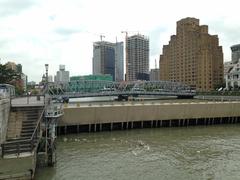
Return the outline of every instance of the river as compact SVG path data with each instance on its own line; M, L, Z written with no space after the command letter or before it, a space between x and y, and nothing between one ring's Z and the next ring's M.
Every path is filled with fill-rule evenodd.
M57 140L57 163L55 167L42 168L37 170L36 177L37 180L76 180L81 179L86 180L93 180L97 179L102 180L154 180L159 179L168 180L183 179L181 180L192 179L218 179L230 180L239 179L240 175L240 125L233 125L201 126L191 127L169 128L147 129L143 129L124 131L103 132L95 133L87 133L72 135L60 136Z

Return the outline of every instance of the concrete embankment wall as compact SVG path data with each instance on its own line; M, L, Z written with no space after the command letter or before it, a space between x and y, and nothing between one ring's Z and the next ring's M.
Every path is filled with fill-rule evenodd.
M0 144L6 140L7 127L8 123L9 114L10 106L10 99L0 99Z
M240 102L204 102L200 103L173 103L151 104L145 104L131 105L133 104L119 105L94 106L86 107L68 107L64 109L64 116L59 124L60 126L79 125L99 124L108 123L126 122L145 121L165 120L184 119L190 119L213 118L236 117L240 117Z
M104 131L119 130L141 128L171 127L178 126L205 125L236 123L240 123L240 102L194 102L190 103L163 103L139 104L131 103L126 104L94 106L70 107L66 107L64 110L64 117L60 120L58 128L58 134Z

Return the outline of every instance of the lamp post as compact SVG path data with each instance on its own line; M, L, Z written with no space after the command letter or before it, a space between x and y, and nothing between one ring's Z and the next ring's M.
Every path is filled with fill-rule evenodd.
M49 65L47 64L45 64L46 76L46 81L45 79L46 83L45 81L46 85L46 93L48 93L48 71Z
M46 84L45 100L45 109L49 104L48 89L48 71L49 65L47 64L45 64L46 76L45 82ZM47 135L48 131L47 133L48 129L48 125L47 118L45 118L45 154L46 158L45 156L46 159L45 159L47 163L48 157L48 133Z

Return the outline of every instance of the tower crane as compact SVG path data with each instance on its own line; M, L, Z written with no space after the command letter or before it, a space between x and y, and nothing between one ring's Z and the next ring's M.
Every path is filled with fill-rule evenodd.
M105 38L105 36L101 34L100 35L100 39L102 42L102 38Z
M126 72L125 81L128 81L129 80L128 73L128 56L127 45L128 31L121 31L121 33L125 33L125 56L126 66L125 64L126 68Z

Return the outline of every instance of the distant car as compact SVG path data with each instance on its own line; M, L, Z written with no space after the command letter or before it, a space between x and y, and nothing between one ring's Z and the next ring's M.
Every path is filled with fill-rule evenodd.
M154 89L155 92L163 92L167 90L161 89Z
M63 97L62 99L63 103L69 103L69 98L67 97Z
M69 103L69 98L67 97L59 97L55 100L58 102L67 103Z
M132 91L140 92L144 92L146 90L142 88L132 88Z
M103 88L105 89L101 89L100 92L113 92L117 89L113 88Z

